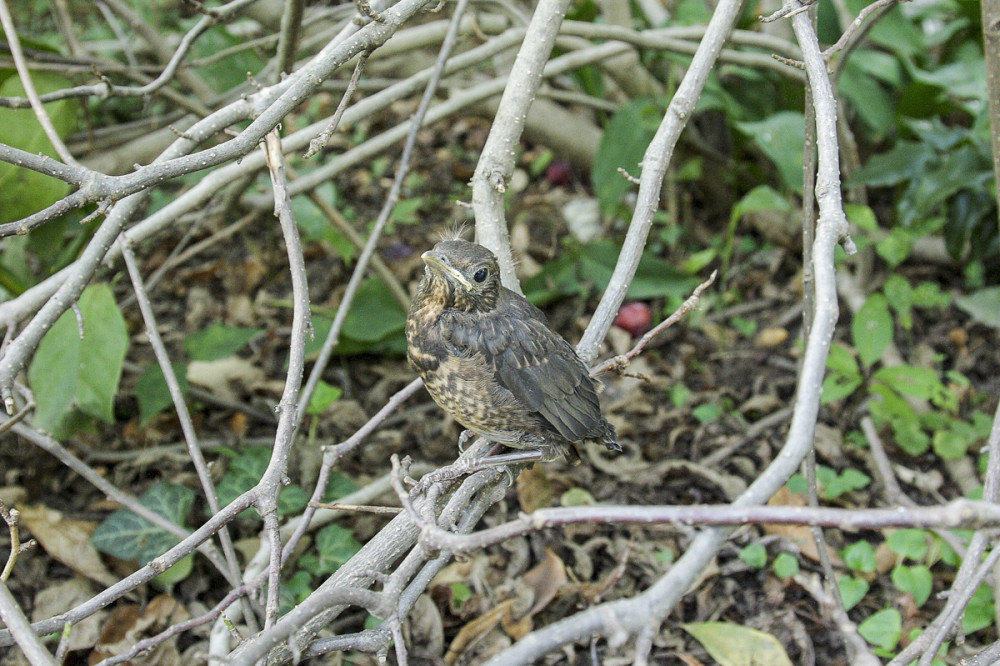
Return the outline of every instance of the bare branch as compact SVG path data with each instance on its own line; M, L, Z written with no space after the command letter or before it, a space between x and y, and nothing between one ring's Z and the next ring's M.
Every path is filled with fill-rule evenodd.
M548 59L569 0L541 0L535 9L525 37L510 72L510 80L517 84L506 86L489 135L481 153L472 182L472 203L476 219L476 240L495 253L499 263L502 283L508 288L521 293L515 273L504 209L504 196L507 181L513 172L514 162L528 109L540 85L545 64Z
M38 635L32 628L13 596L4 582L0 580L0 618L14 637L23 654L33 666L56 666L57 662L45 647Z

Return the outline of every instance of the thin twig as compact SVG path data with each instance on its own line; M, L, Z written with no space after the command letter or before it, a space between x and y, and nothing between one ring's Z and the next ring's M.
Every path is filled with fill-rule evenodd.
M339 126L345 110L356 89L361 76L371 52L366 50L359 57L350 80L338 106L325 129L311 142L308 149L303 158L308 159L324 148L329 142L333 134Z
M619 372L625 369L631 360L641 353L650 342L663 331L676 323L685 315L699 306L701 294L713 284L719 274L716 270L711 273L709 278L697 286L692 293L672 314L651 330L645 333L635 345L627 353L609 359L592 369L591 374L597 374L611 370Z
M459 0L447 35L443 43L417 109L412 120L395 175L382 207L356 264L327 337L315 362L299 400L299 414L304 414L313 394L339 340L342 327L367 268L368 263L396 204L408 171L418 133L427 115L428 111L457 40L462 16L469 0Z
M217 513L221 508L209 467L203 455L196 431L181 388L165 345L160 335L152 305L133 252L127 234L123 234L120 243L122 254L145 325L147 336L166 383L186 443L189 457L194 466L211 513ZM223 527L218 534L227 566L230 580L240 580L240 569L236 553L229 531ZM257 628L251 607L247 604L243 607L244 618L251 627Z
M45 646L21 610L17 602L4 582L0 581L0 618L13 636L24 655L32 666L56 666L57 662Z
M299 417L297 401L304 371L304 361L307 332L310 328L309 313L310 302L307 283L305 262L296 224L287 192L284 171L284 160L278 131L274 130L266 136L264 145L275 199L275 214L278 218L285 243L293 294L293 319L289 347L289 359L285 385L278 408L279 418L271 459L258 487L261 491L257 501L258 509L265 520L265 527L272 547L267 602L266 627L272 626L277 619L282 558L277 519L277 503L288 465L288 457Z
M541 0L535 8L523 42L511 68L509 79L514 85L506 85L472 179L472 203L476 221L476 240L491 250L497 258L500 269L501 281L505 287L521 293L515 271L504 207L506 184L513 172L517 150L529 108L542 81L544 66L550 55L563 18L570 0Z

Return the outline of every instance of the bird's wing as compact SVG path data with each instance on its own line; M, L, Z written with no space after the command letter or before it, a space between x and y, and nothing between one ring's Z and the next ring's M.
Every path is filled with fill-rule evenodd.
M557 432L571 442L594 436L602 421L598 398L588 370L567 342L550 329L541 312L521 297L505 291L501 296L497 307L492 312L463 315L449 327L449 338L458 349L468 352L479 351L492 367L497 382L527 408L538 413Z

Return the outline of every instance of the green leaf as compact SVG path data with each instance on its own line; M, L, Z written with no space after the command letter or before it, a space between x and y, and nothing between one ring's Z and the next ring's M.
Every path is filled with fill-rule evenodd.
M424 205L425 201L422 197L414 199L405 199L398 201L391 214L391 220L405 224L412 224L418 222L420 218L418 214L420 208Z
M937 455L946 460L957 460L965 456L970 448L980 439L972 425L963 421L949 419L948 427L935 430L932 441L933 449Z
M804 494L808 492L808 482L802 474L795 473L791 476L786 484L786 486L790 492L798 494Z
M850 396L862 383L863 379L856 360L849 350L842 345L835 343L831 346L827 361L827 367L829 372L824 379L821 403L827 404Z
M722 412L718 406L708 403L700 404L692 410L692 415L702 423L709 423L721 418Z
M750 212L769 211L792 212L792 207L787 197L768 185L760 185L753 188L738 201L731 211L730 220L738 220Z
M877 52L866 50L863 56L847 59L838 82L838 91L843 98L848 100L851 109L855 111L870 131L877 136L883 136L896 128L896 120L893 100L888 90L861 65L869 55Z
M926 48L926 37L913 21L897 7L892 7L880 17L879 21L875 22L869 34L873 42L886 48L889 52L903 56L915 56ZM847 5L850 16L855 16L870 3L865 0L848 0Z
M324 502L330 503L334 501L359 490L359 487L345 475L341 472L334 470L331 474L330 479L327 484L326 491L323 498Z
M950 294L942 292L939 284L934 282L924 281L917 285L913 293L913 301L915 307L924 308L935 308L946 307L951 304L952 298Z
M638 176L640 162L649 143L652 139L662 114L652 99L639 97L617 110L604 130L597 149L592 175L594 189L604 214L609 215L615 210L622 196L633 185L617 170L621 168L633 176Z
M792 663L780 642L771 634L758 630L726 622L699 622L681 624L682 628L693 636L705 649L716 662L727 666L750 665L754 663L776 666L791 666Z
M680 382L679 382L672 385L668 392L671 402L674 407L681 407L685 405L693 394L693 393L687 386Z
M91 536L91 541L98 550L122 559L138 560L142 566L180 542L178 538L128 510L119 510L108 516ZM194 501L195 492L185 486L161 482L152 486L139 500L143 505L174 523L183 526Z
M838 581L838 587L846 610L849 610L856 606L862 600L869 590L869 585L864 579L843 575Z
M852 338L861 360L865 366L870 367L881 358L882 354L892 342L894 329L891 315L888 308L888 300L881 294L876 293L870 296L856 314L852 322Z
M871 480L867 475L860 471L852 468L848 468L841 473L836 475L828 481L824 483L824 497L829 500L836 499L845 493L864 488L868 486Z
M621 246L609 241L596 241L572 249L560 258L546 265L540 272L524 283L523 288L529 300L540 306L564 296L570 296L604 290L608 285L621 250ZM626 294L627 298L635 300L646 300L659 297L685 297L698 283L697 279L679 272L668 263L648 252L641 257L633 280ZM586 289L589 284L593 289Z
M891 425L897 444L911 455L922 455L930 446L930 438L922 431L919 419L910 406L894 389L885 384L876 382L871 386L870 391L873 396L878 396L882 399L869 402L869 410L877 425L887 423Z
M568 507L579 506L594 506L597 502L593 495L586 489L574 486L563 493L560 497L560 506Z
M362 284L357 293L354 304L344 322L336 352L343 355L357 354L366 352L404 354L406 347L404 333L406 313L383 282L378 277L371 277ZM318 315L313 317L314 338L306 341L306 355L314 355L321 349L332 326L332 319Z
M279 494L277 507L278 515L282 517L299 513L305 508L309 500L309 496L304 489L298 486L291 485L282 488Z
M192 45L193 58L197 61L205 59L208 63L196 69L197 73L205 79L212 91L227 91L246 83L248 74L255 75L259 74L265 63L259 52L255 49L240 48L236 52L221 60L212 57L230 47L245 46L245 36L234 34L224 25L218 25L202 34Z
M351 242L349 238L331 224L327 218L311 200L304 196L299 196L292 199L292 207L295 218L304 240L312 242L322 242L329 243L341 258L346 262L351 262L358 252L358 248Z
M762 544L756 543L751 543L741 549L738 555L740 559L744 561L749 566L758 569L762 568L766 565L767 559L767 553L766 549Z
M271 449L264 447L248 447L237 452L231 449L220 449L221 453L232 459L225 473L215 489L221 506L225 506L256 485L262 477L270 461ZM296 513L302 509L308 501L308 497L303 489L297 486L286 486L280 491L278 499L278 512L280 516ZM238 514L243 518L259 515L254 508L249 508Z
M781 552L775 559L773 563L772 568L776 575L781 578L789 578L795 575L799 572L799 564L797 558L792 554L785 552Z
M874 549L868 541L858 541L841 550L841 556L845 563L852 571L856 571L862 573L871 573L875 571L877 567Z
M269 461L271 450L261 447L254 447L236 451L222 449L224 454L233 458L226 471L216 488L218 499L221 506L225 506L258 483L262 477ZM256 513L253 509L247 509L240 514L242 518Z
M125 323L108 285L100 284L86 288L77 303L83 323L83 335L81 339L76 313L72 309L65 312L42 339L28 372L28 378L36 399L35 425L59 438L67 437L90 421L87 417L97 418L109 423L114 423L113 404L121 376L128 339Z
M193 570L194 558L193 554L183 558L163 572L155 577L153 582L159 587L170 591L174 586L187 578Z
M902 558L907 558L916 561L922 561L927 553L927 532L921 529L910 528L897 530L889 536L886 542L888 547Z
M0 223L12 222L44 209L70 192L70 184L50 176L4 162L0 164ZM32 154L43 154L59 160L58 154L31 109L16 109L0 108L0 143L21 149ZM43 105L59 137L66 137L76 129L78 103L71 98ZM35 70L31 72L31 79L38 93L43 94L57 90L72 87L72 83L59 74ZM25 93L19 76L8 76L0 85L0 97L24 97Z
M1000 286L982 289L973 293L956 298L956 305L966 312L975 320L983 324L996 328L1000 328Z
M914 397L919 399L932 401L935 405L946 408L952 405L955 399L942 382L936 371L930 368L911 366L897 366L881 368L873 374L873 379L884 383L900 394Z
M735 122L737 129L752 140L775 165L784 185L795 192L802 194L803 185L804 117L800 112L783 111L774 114L762 121L756 122Z
M873 210L868 205L854 204L845 204L844 209L850 222L858 226L859 228L872 233L878 229L878 224L876 216Z
M900 590L911 594L917 607L923 606L929 598L933 588L933 580L930 570L925 565L907 566L901 565L894 568L892 575L893 584Z
M334 572L360 550L361 545L355 538L351 530L335 524L324 526L316 535L315 552L304 555L299 562L299 566L315 576L325 576Z
M465 601L473 596L470 588L462 583L456 582L449 585L452 593L451 604L455 610L459 610Z
M892 267L895 267L908 258L913 249L913 240L910 234L906 230L897 227L892 230L889 235L876 243L876 253Z
M992 589L983 583L976 591L965 608L963 619L963 633L968 634L993 625L995 617L995 610Z
M882 187L896 185L917 178L927 167L927 163L937 158L933 149L921 142L900 141L888 152L873 155L867 162L851 179L851 184L860 184L872 187Z
M282 582L282 592L286 590L291 597L291 602L285 612L289 610L306 599L314 591L311 584L312 576L306 571L300 570L287 580Z
M310 415L316 415L320 414L341 397L343 391L338 387L333 386L320 379L317 385L306 411Z
M886 650L894 650L901 636L902 624L900 613L894 609L885 609L877 612L862 622L858 627L859 633L871 644Z
M257 336L264 332L264 328L255 328L233 327L215 323L204 329L186 336L183 343L184 349L192 360L199 361L212 361L226 358L233 355Z
M136 384L134 392L139 403L140 411L140 422L144 427L156 415L173 404L166 381L159 363L155 363L146 367ZM182 393L186 395L189 389L189 384L187 380L187 366L182 363L175 363L171 366L179 384Z
M894 273L887 278L882 291L890 305L896 312L901 325L904 329L909 330L912 326L913 289L907 280L901 275Z

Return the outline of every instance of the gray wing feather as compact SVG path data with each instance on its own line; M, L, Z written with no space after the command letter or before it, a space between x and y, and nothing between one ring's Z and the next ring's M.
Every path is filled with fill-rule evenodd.
M571 442L602 435L604 428L596 391L588 370L568 343L549 328L543 314L526 300L504 290L499 307L491 313L463 316L449 327L451 342L461 349L485 350L484 355L493 368L498 383L529 409L536 412L560 435Z

